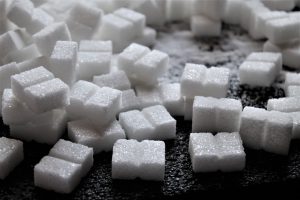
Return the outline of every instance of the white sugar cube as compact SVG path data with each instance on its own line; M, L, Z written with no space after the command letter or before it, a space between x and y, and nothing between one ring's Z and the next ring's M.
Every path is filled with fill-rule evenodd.
M184 99L181 95L180 88L180 84L178 83L174 83L172 84L163 84L159 86L160 93L161 99L163 104L171 115L174 116L183 116L184 114Z
M56 78L51 80L40 83L29 87L25 88L24 92L25 94L25 101L31 110L32 110L37 113L41 113L49 111L53 109L60 108L64 107L70 104L69 95L69 87L63 82L59 79Z
M168 21L176 21L183 20L187 18L191 15L190 11L191 11L192 4L192 0L183 1L181 0L167 0L166 5L166 17Z
M6 137L1 137L0 140L0 179L5 179L12 170L24 159L23 148L23 143L20 141L12 139L4 138Z
M284 65L285 65L292 68L296 69L300 69L300 42L296 40L297 41L290 41L292 42L283 47L282 51L283 57L283 61Z
M98 76L94 76L93 81L93 83L99 86L100 87L108 87L120 90L127 90L131 88L131 84L125 72L123 71L116 71L118 72L114 72L107 74Z
M240 124L240 118L242 111L242 105L239 100L229 99L218 99L210 97L202 97L198 96L194 98L193 111L193 119L192 128L193 132L234 132L239 130Z
M219 149L219 160L221 161L219 165L219 169L224 172L228 172L239 171L243 170L245 168L246 160L246 155L244 151L243 145L239 133L235 132L236 133L218 133L215 137L217 145Z
M299 139L300 137L300 112L292 112L294 113L290 113L288 114L292 117L293 121L293 128L292 139Z
M300 111L300 98L296 97L284 97L286 98L273 99L269 99L267 104L267 108L269 111L273 110L283 112L296 112Z
M286 88L288 86L296 85L300 85L300 74L298 73L287 72L285 75L285 84Z
M51 55L50 60L51 70L57 78L59 78L63 81L70 86L75 82L75 72L76 68L77 56L78 46L76 42L68 41L57 41L54 47L54 49Z
M288 86L286 89L285 87L285 91L286 97L299 97L300 95L300 86L298 85L290 85L292 86Z
M194 0L192 7L193 13L194 14L201 14L206 16L214 20L220 21L222 14L222 10L223 10L225 5L225 1L223 0Z
M189 145L189 151L191 158L193 171L197 173L198 172L210 172L217 171L219 168L219 159L218 157L219 153L214 136L210 133L192 133L190 134Z
M191 64L187 63L185 67L183 74L181 78L181 92L182 96L189 98L193 98L195 96L209 96L218 98L222 98L226 97L228 86L229 88L229 69L212 67L207 69L206 66L202 65Z
M82 80L92 80L93 76L99 75L106 74L110 72L111 60L111 53L93 52L79 52L78 55L78 64L77 79Z
M136 80L145 85L152 85L156 84L158 80L157 79L167 72L169 65L169 57L167 54L157 50L152 51L141 58L134 64L135 71L134 71Z
M140 100L136 95L134 90L132 89L128 90L122 91L120 102L120 113L122 112L126 112L132 110L139 110L141 106Z
M48 26L54 22L54 18L46 12L43 10L39 8L35 8L37 9L34 9L32 14L32 18L30 22L31 23L26 24L25 27L27 31L31 34L35 34L36 33L42 29Z
M119 110L120 102L121 91L114 89L106 87L105 87L98 89L95 94L90 97L85 103L85 113L86 117L93 121L93 123L97 126L103 126L107 125L114 120Z
M175 139L176 137L176 121L168 112L165 107L161 106L162 105L158 105L156 106L148 107L143 109L142 112L148 121L152 124L155 129L154 131L155 136L154 138L158 140L162 140Z
M85 25L94 29L98 27L100 23L103 13L100 9L89 4L85 4L80 2L76 2L71 9L68 18L70 19L81 24Z
M20 27L24 27L26 25L31 22L33 10L34 10L34 6L32 2L29 0L14 0L9 6L7 14L8 19L9 19L18 26Z
M94 33L94 29L88 26L69 19L68 20L67 18L66 23L70 32L71 37L73 41L79 42L79 41L84 39L85 40L90 40L92 37Z
M0 67L0 93L1 93L5 90L3 89L9 88L11 87L11 83L10 78L11 76L16 74L20 72L19 71L15 62L14 62L1 66Z
M162 102L159 89L158 87L150 87L142 86L138 86L135 88L137 96L140 100L141 106L142 108L151 106L156 105L162 105Z
M283 63L282 59L282 55L281 53L263 52L254 52L249 55L246 60L249 61L267 62L274 63L276 66L277 70L277 74L279 74L281 72L282 68L282 63Z
M44 156L41 160L34 168L34 182L35 186L48 190L52 190L56 192L63 193L71 193L79 183L81 178L81 165L67 161L61 159L48 156Z
M155 128L146 118L140 111L136 110L120 113L119 118L120 123L123 128L124 129L128 139L135 139L139 141L141 141L147 139L154 139L155 137L154 133L155 129Z
M5 33L1 35L0 36L0 46L2 47L0 50L0 56L1 56L0 60L2 63L2 59L9 53L16 50L23 48L25 45L23 40L13 31L10 31Z
M133 39L135 36L134 27L133 23L129 21L117 16L113 14L108 14L103 17L102 21L101 30L101 38L105 39L106 40L120 41L124 40L127 41Z
M131 2L131 0L111 0L111 3L112 9L116 10L120 8L124 8L122 7L126 8L130 6Z
M83 115L85 107L84 105L87 100L93 95L95 94L98 88L97 86L92 83L85 81L77 81L72 87L70 91L70 104L67 108L68 116L73 119L79 118L85 116Z
M192 120L193 116L193 106L194 98L190 98L184 97L184 120Z
M55 144L61 137L65 131L67 119L66 113L64 110L56 109L45 114L41 115L43 117L37 117L32 121L25 123L27 124L21 125L10 125L10 135L13 137L21 139L27 141L35 141L39 143L45 143L51 145Z
M112 179L125 179L129 180L134 179L138 177L145 180L162 181L164 180L165 168L165 146L164 142L158 141L146 141L138 142L135 140L125 140L123 139L116 142L113 148L112 165Z
M20 72L24 72L30 70L31 70L40 66L44 66L45 68L49 70L50 67L49 58L44 56L40 56L40 57L29 59L25 61L21 62L17 64L18 69Z
M262 0L263 4L272 10L280 10L289 11L294 10L292 9L296 6L295 4L295 0Z
M78 121L73 121L68 123L68 137L74 142L88 146L94 149L94 154L96 154L105 151L112 151L114 143L118 140L120 139L124 139L126 138L125 133L118 121L114 121L107 126L103 128L100 130L96 129L93 124L86 120L76 120Z
M269 87L275 80L278 74L278 70L276 65L273 63L268 62L250 61L246 61L242 63L242 64L239 68L240 84L247 84L253 86L258 86Z
M130 9L125 8L121 8L117 10L113 13L113 14L129 21L133 23L134 28L135 32L135 37L141 36L143 33L145 27L146 21L146 19L144 15L135 11L134 11Z
M225 3L223 12L222 19L225 23L232 24L239 24L241 19L240 16L242 12L241 12L243 4L244 3L243 0L227 0Z
M14 74L16 75L11 76L11 87L15 95L18 99L22 101L26 101L25 93L24 92L25 88L41 83L45 81L52 80L54 77L54 75L43 67L39 67L28 71L23 72L19 74Z
M61 139L52 147L52 148L49 153L49 156L62 159L70 162L75 163L82 165L81 174L82 177L86 175L89 171L93 164L93 149L83 145L74 143Z
M278 19L270 20L266 22L265 33L266 37L273 43L276 44L280 44L285 43L296 38L299 38L300 32L300 26L299 21L291 17L285 17L287 18L282 18Z
M265 42L263 46L263 51L266 52L275 52L279 53L281 52L281 48L278 46L274 44L268 40L268 41ZM284 59L284 55L283 54L283 60ZM284 64L284 60L283 61Z
M191 21L191 30L194 35L194 36L205 37L213 37L220 36L221 34L221 22L219 21L215 21L205 16L197 15L199 16L192 16Z
M148 46L152 46L154 45L156 41L157 33L155 29L148 27L146 27L143 31L143 32L142 36L139 37L134 39L133 42L134 43L136 43L142 45Z
M264 144L263 145L264 136L265 132L266 120L268 113L263 109L251 107L245 107L242 113L241 119L241 123L240 132L243 142L246 146L255 149L262 149Z
M25 61L29 59L35 58L40 56L40 54L35 44L31 44L31 45L25 47L21 49L13 51L9 53L2 59L4 63L15 62L19 63Z
M112 53L112 48L113 50L112 43L111 41L90 40L81 40L79 46L79 51L82 52L105 52Z
M117 64L120 69L126 72L127 76L132 79L133 78L135 78L133 73L135 69L134 66L135 62L145 55L150 52L150 49L148 47L134 43L130 45L119 54L118 59L118 64Z
M35 42L41 54L45 56L50 56L52 52L57 41L70 41L71 39L70 33L68 28L66 24L62 22L58 22L60 23L54 23L46 27L33 35L34 42Z

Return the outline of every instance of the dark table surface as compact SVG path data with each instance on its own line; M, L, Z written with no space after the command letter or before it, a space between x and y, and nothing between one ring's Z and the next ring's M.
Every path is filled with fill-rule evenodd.
M164 182L151 182L138 180L132 181L117 181L111 179L111 153L102 153L95 156L94 165L89 173L81 182L74 192L68 195L64 195L58 194L34 187L33 176L33 169L43 156L47 155L51 147L46 145L38 144L33 142L24 144L25 159L4 181L0 181L0 199L145 199L154 198L158 199L165 198L182 198L200 194L204 192L239 191L248 191L285 190L296 191L300 186L300 141L294 140L291 144L289 156L280 156L260 151L245 149L247 157L246 167L242 172L228 173L215 172L217 173L194 174L192 170L190 158L188 151L188 141L191 130L191 122L179 117L177 120L177 137L175 140L166 142L166 170ZM209 65L227 66L232 62L236 69L238 65L247 53L240 53L237 59L232 57L236 52L240 52L240 47L231 47L222 50L221 46L230 46L231 42L226 41L233 35L237 38L244 37L245 33L236 27L229 27L225 26L221 39L195 40L195 42L199 47L199 53L210 52L212 56L220 53L219 51L231 57L221 62L217 58L214 63L208 62L203 64ZM253 106L265 108L268 98L275 98L284 97L284 91L278 85L278 81L272 87L266 88L250 88L246 86L240 86L236 73L232 73L230 81L230 88L228 92L228 97L241 99L244 106ZM161 42L156 48L166 50L177 63L172 63L174 70L171 69L169 75L176 77L170 81L175 82L183 68L184 62L193 61L197 63L196 54L190 57L183 53L185 60L180 60L175 52L168 52L164 46L164 42L168 43L168 38L169 30L177 30L176 37L184 36L186 39L186 25L178 24L180 25L170 25L158 35ZM0 135L9 136L9 128L0 123ZM209 48L202 49L203 45ZM215 53L215 49L219 50Z

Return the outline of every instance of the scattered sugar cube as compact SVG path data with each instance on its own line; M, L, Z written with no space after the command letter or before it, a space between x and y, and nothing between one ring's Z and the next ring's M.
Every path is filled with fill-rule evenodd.
M202 97L198 96L194 98L193 111L193 116L192 131L195 132L234 132L239 130L240 126L240 118L242 111L242 105L239 100L231 99L218 99L210 97Z
M160 140L175 139L176 137L176 121L169 113L164 106L158 105L156 106L149 107L143 109L142 112L147 120L151 123L155 130L154 129L155 134L154 139Z
M267 105L267 110L271 111L272 110L283 112L296 112L300 111L300 98L296 97L284 97L286 98L273 99L269 99Z
M296 69L300 69L300 42L296 41L290 41L292 42L286 45L288 46L283 47L282 51L283 57L283 61L284 65L285 65L292 68Z
M63 193L71 193L79 183L81 178L81 165L67 161L61 159L48 156L44 156L41 160L34 168L34 182L35 186L40 187L47 190L52 190L56 192Z
M112 151L114 143L118 140L120 139L124 139L126 138L125 133L118 121L114 121L107 126L103 128L100 130L96 129L93 124L86 120L76 120L78 121L73 121L68 123L68 137L73 141L77 143L85 145L94 149L94 154L97 154L104 151Z
M83 117L83 115L85 107L85 103L91 96L95 94L98 88L95 84L85 81L77 81L72 87L70 91L70 104L67 108L68 116L69 117L73 119L79 118Z
M203 37L213 37L220 36L221 34L221 22L219 21L215 21L205 16L201 16L199 15L197 16L192 16L191 21L191 29L192 33L196 36Z
M189 17L190 17L191 13L190 13L192 5L192 0L188 0L184 1L180 0L167 0L166 3L166 19L169 21L175 21L184 20Z
M148 139L153 139L155 138L154 134L155 128L146 118L140 111L136 110L120 113L119 118L119 119L121 125L125 131L127 138L131 139L135 139L139 141L145 140Z
M141 107L140 99L136 96L135 91L133 89L129 89L129 90L122 91L120 102L120 113L122 112L126 112L132 110L139 110Z
M93 158L93 149L83 145L74 143L61 139L52 147L52 148L49 153L49 156L62 159L70 162L75 163L82 165L81 174L82 177L86 175L89 171L92 166L94 161Z
M9 31L1 35L0 36L0 46L2 47L0 50L0 56L1 56L0 60L2 63L2 59L6 56L11 52L22 48L25 46L24 41L13 31Z
M46 27L33 35L33 39L37 46L41 54L45 56L51 56L52 52L57 41L70 41L71 39L70 33L68 28L66 24L62 22L58 22L60 23L54 23Z
M49 58L44 56L40 56L40 57L29 59L25 61L18 63L17 62L17 67L19 71L19 72L23 72L31 70L40 66L42 66L49 70L50 69L50 65Z
M11 87L15 96L21 101L27 102L26 101L26 96L24 91L27 87L44 82L45 81L52 80L54 77L54 75L46 69L45 68L41 66L42 67L35 68L31 70L23 72L19 74L14 74L16 75L11 76Z
M169 65L169 56L165 53L164 53L160 51L154 50L149 53L148 53L135 62L134 67L134 71L137 81L146 85L152 85L156 84L158 80L157 79L167 72Z
M66 22L67 25L70 32L70 33L72 40L78 42L83 39L88 40L90 40L93 36L94 32L93 28L92 28L88 26L69 19L67 19Z
M123 40L128 41L134 38L135 36L135 31L133 23L120 17L113 14L109 14L104 16L102 20L101 31L101 37L106 40L106 39L116 41L121 41Z
M112 48L113 50L112 43L111 41L90 40L81 40L79 46L79 51L82 52L107 52L112 53Z
M219 159L218 157L219 153L214 136L210 133L192 133L190 134L189 145L189 151L191 158L193 171L197 173L198 172L210 172L217 171L219 168Z
M166 108L171 115L174 116L184 116L184 98L181 96L180 85L179 83L174 83L172 84L163 84L159 86L160 94L162 103Z
M300 95L300 86L298 85L293 85L289 86L285 89L286 97L299 97Z
M141 36L143 33L145 26L146 22L146 18L145 15L142 14L137 12L130 9L125 8L121 8L117 10L113 13L113 14L129 21L132 22L134 27L133 27L135 31L135 37Z
M102 126L107 125L114 120L120 108L119 107L120 101L121 91L114 89L106 87L105 87L98 89L95 94L90 97L85 103L85 114L88 119L92 120L93 123L97 126Z
M25 61L29 59L35 58L40 56L40 54L35 44L32 44L30 45L18 50L12 51L9 53L2 59L4 63L15 62L19 63Z
M281 72L282 68L282 55L281 53L263 52L254 52L249 55L246 60L249 61L267 62L270 62L275 64L276 65L277 73L278 75Z
M148 46L152 46L154 45L156 41L157 33L155 29L148 27L146 27L143 31L143 32L142 36L138 37L133 40L133 43L137 43L138 44Z
M123 71L116 71L118 72L114 72L107 74L98 76L94 76L93 81L93 83L99 86L100 87L108 87L120 90L127 90L131 88L131 84L125 72Z
M158 87L153 87L141 86L137 86L135 87L136 93L137 95L140 100L141 106L142 108L157 105L162 105L162 102L159 89Z
M289 11L293 10L296 5L295 4L295 0L262 0L263 4L272 10L280 10Z
M79 23L85 25L94 29L98 27L101 21L101 20L103 13L100 9L89 4L85 4L81 2L75 2L69 13L68 19L72 19L71 20Z
M223 68L215 68L217 67L206 68L206 66L202 65L191 64L187 63L185 67L183 74L181 78L181 92L182 96L189 98L193 98L195 96L209 96L219 98L224 98L227 94L227 90L229 86L229 69Z
M270 20L266 22L265 33L266 37L273 43L276 44L280 44L285 43L296 38L299 38L300 32L300 26L299 21L291 17L285 17L287 18L282 18L278 19Z
M11 76L19 73L19 71L17 67L16 62L13 62L8 64L0 66L0 93L1 93L5 90L3 89L9 88L11 87L11 83L10 78Z
M225 3L223 12L222 19L225 23L229 24L233 24L237 25L240 23L241 17L240 17L242 12L241 12L243 4L243 0L227 0Z
M253 86L258 86L269 87L275 80L278 74L278 70L276 65L273 63L268 62L252 61L246 61L242 63L242 64L239 68L240 84L247 84Z
M218 133L215 137L216 142L219 149L219 155L218 155L221 162L220 161L219 167L221 171L226 172L240 171L244 169L245 168L246 160L246 156L241 138L238 132L233 132L235 133Z
M24 27L31 22L33 10L34 10L34 6L32 2L29 0L14 0L9 6L7 14L8 19L12 21L15 24L20 27Z
M63 81L70 86L75 82L75 72L76 68L77 56L78 46L76 42L68 41L57 41L54 47L54 49L51 55L50 60L51 70L57 78L59 78Z
M165 146L164 142L160 141L150 141L146 140L141 142L137 142L136 140L127 140L121 139L116 142L113 148L112 165L112 179L125 179L129 180L134 179L138 177L145 180L162 181L164 180L165 168Z
M34 34L38 32L42 29L48 26L54 22L54 18L46 12L43 10L39 8L35 8L33 11L32 15L32 19L31 19L30 23L26 24L25 27L27 31L31 34Z
M43 143L51 145L54 145L65 132L67 118L65 110L57 109L44 114L40 116L42 117L36 117L34 120L22 125L10 125L10 134L12 137L21 139L27 141L35 141L39 143Z
M110 72L111 60L111 53L93 52L79 52L78 55L78 64L77 79L82 80L92 80L93 76L99 75L106 74Z
M296 73L288 72L285 74L285 84L286 88L287 86L296 85L300 85L300 74Z
M193 116L193 108L194 98L190 98L184 97L184 120L192 120Z
M195 14L200 14L204 15L213 20L215 20L220 21L222 14L222 10L224 9L225 5L225 1L223 0L196 0L194 1L193 2L192 9L193 9L192 13Z
M5 179L12 170L24 159L23 148L23 143L20 141L12 139L4 138L6 137L1 137L0 140L0 179Z

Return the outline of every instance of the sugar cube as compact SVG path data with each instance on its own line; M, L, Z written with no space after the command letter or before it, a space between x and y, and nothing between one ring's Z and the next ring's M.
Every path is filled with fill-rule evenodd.
M12 170L24 159L23 148L23 143L20 141L3 137L1 137L0 140L0 179L5 179Z
M143 31L143 32L142 36L138 37L133 40L133 43L137 43L138 44L148 46L152 46L154 45L156 41L157 33L155 29L148 27L146 27Z
M93 124L87 120L76 120L78 121L73 121L68 123L68 137L73 141L77 143L85 145L94 149L94 154L96 154L105 151L112 151L114 143L118 140L120 139L124 139L126 138L125 133L118 121L114 121L107 126L102 128L101 130L95 128Z
M222 14L222 10L224 9L225 5L225 1L223 0L194 0L193 3L192 7L193 11L192 11L194 15L196 14L200 14L204 15L213 20L215 20L220 21Z
M111 41L90 40L81 40L79 46L79 51L82 52L108 52L112 53L112 48L113 50L112 43Z
M41 54L45 56L51 56L51 54L57 41L70 41L71 39L70 33L68 28L66 24L62 22L57 22L59 23L54 23L46 27L33 35L33 39L37 46Z
M262 0L263 4L272 10L280 10L289 11L293 10L293 9L295 6L295 0Z
M173 116L183 116L184 114L184 99L181 95L180 88L180 84L178 83L175 83L171 84L161 84L159 87L162 104L165 106L169 113Z
M78 64L77 79L82 80L92 80L93 76L99 75L106 74L110 72L111 60L111 53L93 52L79 52L78 55Z
M91 96L95 94L98 88L95 84L85 81L77 81L72 87L70 91L70 104L71 105L67 106L68 117L74 119L78 118L83 117L83 115L85 107L85 103Z
M43 67L41 66L42 67L35 68L31 70L26 71L19 74L14 74L16 75L11 76L11 87L13 91L15 96L21 101L25 101L26 103L26 97L24 92L25 88L41 83L45 81L52 80L54 77L54 75Z
M107 74L98 76L94 76L93 81L94 83L100 87L108 87L120 90L127 90L131 88L131 84L127 76L124 71L116 71L118 72L114 72Z
M120 102L120 113L122 112L126 112L132 110L137 110L141 108L140 101L140 100L136 95L134 90L132 89L128 89L130 90L126 90L122 91Z
M119 118L120 123L123 128L124 129L128 139L135 139L139 141L141 141L147 139L153 139L155 138L154 134L155 128L146 118L140 111L136 110L120 113Z
M135 11L134 11L130 9L125 8L121 8L117 10L113 13L113 14L129 21L132 22L134 27L133 27L135 31L135 37L141 36L143 33L145 27L146 21L146 19L144 15Z
M296 41L292 41L285 46L283 47L282 51L283 57L283 61L284 65L285 65L292 68L296 69L300 69L300 63L299 65L300 59L299 60L300 52L300 43L297 39Z
M94 161L93 158L93 149L83 145L74 143L61 139L52 147L52 148L49 153L49 156L62 159L70 162L75 163L82 165L81 174L82 177L86 175L89 171L92 166Z
M275 64L277 69L277 74L279 74L281 72L282 68L282 55L281 53L265 52L254 52L249 55L246 60L249 61L267 62L270 62Z
M51 70L57 78L59 78L63 81L70 86L75 82L75 72L76 68L77 56L78 46L76 42L68 41L57 41L54 47L54 49L51 55L50 60Z
M71 193L79 183L81 178L81 165L57 158L49 156L45 156L34 168L34 185L42 188L48 190L52 190L56 192L63 193Z
M289 87L285 88L285 91L286 97L296 97L300 96L300 86L298 85L290 85L292 86L287 86Z
M30 23L32 18L32 14L34 9L34 7L33 3L29 0L14 0L9 6L7 14L8 19L10 20L18 26L20 27L24 27L25 25Z
M70 32L70 33L72 40L78 42L83 39L88 40L90 40L93 36L94 32L93 28L92 28L88 26L69 19L67 19L66 22L67 25Z
M278 73L278 71L277 66L273 63L268 62L252 61L246 61L242 63L242 64L239 68L240 84L247 84L253 86L258 86L269 87L275 80Z
M54 22L54 18L46 12L43 10L39 8L35 8L33 11L32 15L32 19L31 19L30 23L26 24L25 27L27 31L31 34L35 34L36 33L42 29L48 26Z
M156 105L161 105L162 103L162 102L159 89L158 87L139 86L138 86L136 88L135 86L136 93L138 97L140 100L141 106L142 108L151 106Z
M267 105L267 110L271 111L272 110L283 112L296 112L300 111L300 98L296 97L284 97L286 98L273 99L269 99Z
M196 36L203 37L213 37L220 36L221 34L221 23L222 22L213 20L205 16L197 15L199 16L192 16L191 21L191 29L192 33Z
M40 56L40 54L35 44L31 44L33 45L30 45L18 50L12 51L9 53L2 59L4 63L15 62L19 63L25 61L29 59L35 58Z
M60 108L64 107L70 104L69 95L69 87L63 82L59 79L56 79L58 78L47 81L25 88L24 92L25 94L25 101L29 108L35 112L37 113L41 113L49 111L53 109Z
M288 72L285 74L285 84L286 88L287 86L296 85L300 85L300 74L296 73Z
M192 0L183 1L181 0L167 0L166 3L166 19L169 21L176 21L183 20L187 18L191 15L190 11L191 11L192 4Z
M88 119L92 120L93 123L98 126L103 126L108 124L114 120L120 108L119 107L120 101L121 91L114 89L106 87L105 87L98 89L95 94L90 97L85 103L85 114Z
M40 57L29 59L28 60L18 63L17 62L17 67L19 71L20 72L24 72L30 70L31 70L40 66L42 66L49 70L50 68L49 58L44 56L38 56Z
M222 20L226 23L230 24L234 24L238 25L239 24L241 19L240 16L242 12L241 12L243 4L243 0L227 0L225 3L223 12L222 16Z
M23 48L25 45L23 40L13 31L9 31L1 35L0 36L0 46L2 47L0 50L0 54L1 58L0 60L2 63L2 59L9 53L16 50Z
M6 88L10 88L11 86L10 78L11 76L16 74L20 72L19 71L15 62L14 62L1 66L0 67L0 93L2 93Z
M165 146L164 142L160 141L150 141L146 140L141 142L137 142L136 140L127 140L121 139L116 142L113 148L112 165L112 179L134 179L138 177L145 180L162 181L164 180L165 168Z

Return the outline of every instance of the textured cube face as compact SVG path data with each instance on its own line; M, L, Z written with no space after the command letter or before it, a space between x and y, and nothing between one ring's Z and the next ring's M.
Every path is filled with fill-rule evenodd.
M108 87L120 90L128 90L131 88L131 84L125 72L123 71L116 71L118 72L113 72L106 75L96 76L94 76L93 81L94 83L100 87Z
M139 110L141 106L140 100L136 95L134 90L132 89L128 90L126 90L122 92L120 104L120 112L126 112L132 110Z
M1 93L5 90L3 89L9 88L11 87L11 83L10 78L11 76L16 74L20 72L19 71L15 62L14 62L1 66L0 67L0 93Z
M161 105L162 103L161 97L159 92L159 88L155 87L138 86L135 88L138 98L140 99L141 107L143 108L155 105Z
M300 98L298 97L284 97L286 98L274 99L269 99L267 104L267 108L269 111L274 110L274 111L287 112L296 112L300 111Z
M138 142L135 140L118 140L115 144L113 149L112 166L112 177L115 179L134 179L138 177L145 180L163 181L164 177L165 169L165 146L164 142L158 141L148 141Z
M174 116L183 116L184 114L184 98L181 96L180 85L179 83L175 83L171 84L164 84L160 85L160 89L161 99L163 104L171 115Z
M79 50L81 52L105 52L112 53L112 42L110 41L91 40L90 40L82 40L80 41Z
M260 53L255 52L253 53L252 53L247 57L247 61L267 62L274 63L276 67L277 71L279 74L282 69L282 55L281 53L263 52L258 52Z

